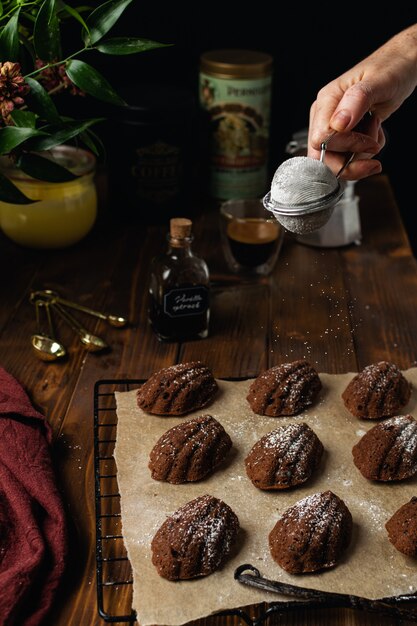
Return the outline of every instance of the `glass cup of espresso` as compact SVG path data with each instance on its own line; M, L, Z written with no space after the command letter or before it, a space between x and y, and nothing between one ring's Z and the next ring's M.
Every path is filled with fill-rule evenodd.
M276 219L265 208L261 199L232 199L221 204L220 211L220 229L223 249L226 261L230 269L236 273L257 276L268 275L273 270L279 254L284 235L284 229Z

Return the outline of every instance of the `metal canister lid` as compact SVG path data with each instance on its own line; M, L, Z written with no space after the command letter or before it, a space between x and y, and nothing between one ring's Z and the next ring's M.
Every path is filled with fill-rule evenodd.
M260 51L236 49L220 49L206 52L201 55L200 60L200 71L222 78L250 79L267 76L272 72L273 57L270 54Z
M134 125L154 125L159 127L163 124L173 124L178 125L185 120L189 120L195 114L197 106L195 95L191 90L175 85L159 83L154 84L148 83L137 83L133 86L126 86L118 93L128 102L126 106L107 105L104 109L106 117L119 123L126 123Z

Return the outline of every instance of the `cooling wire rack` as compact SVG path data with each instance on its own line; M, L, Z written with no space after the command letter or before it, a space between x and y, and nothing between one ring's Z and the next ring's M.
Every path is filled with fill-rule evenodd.
M133 587L133 574L123 539L121 519L120 496L117 481L117 468L113 454L116 441L117 421L115 392L129 391L140 386L144 379L109 379L96 381L94 388L94 455L96 534L96 580L98 613L103 620L110 623L136 623L136 612L132 609ZM235 616L250 626L262 626L273 615L277 616L292 610L302 610L320 608L350 608L396 619L417 622L417 596L412 594L383 598L375 600L344 594L318 591L263 578L258 570L250 564L243 564L235 570L235 579L245 585L287 596L292 599L256 606L256 615L251 615L244 609L231 609L215 613L214 618Z

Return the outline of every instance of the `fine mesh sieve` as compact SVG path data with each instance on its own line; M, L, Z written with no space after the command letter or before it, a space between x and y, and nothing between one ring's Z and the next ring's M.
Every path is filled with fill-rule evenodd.
M350 155L336 176L324 162L324 155L331 136L321 144L321 156L319 160L304 156L298 156L287 159L278 167L273 178L270 192L265 196L263 201L264 205L286 229L297 234L304 234L312 232L325 224L330 217L336 204L342 196L346 186L345 182L338 179L341 173L353 159L354 154Z

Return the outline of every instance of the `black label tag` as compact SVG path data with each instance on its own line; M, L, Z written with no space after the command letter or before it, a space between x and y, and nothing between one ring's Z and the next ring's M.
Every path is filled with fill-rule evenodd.
M209 298L208 288L204 286L197 286L193 287L172 289L164 295L164 312L170 317L174 317L200 315L206 312L208 308Z

